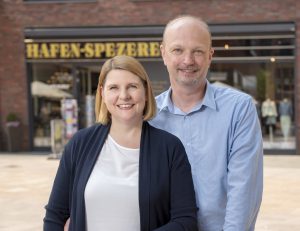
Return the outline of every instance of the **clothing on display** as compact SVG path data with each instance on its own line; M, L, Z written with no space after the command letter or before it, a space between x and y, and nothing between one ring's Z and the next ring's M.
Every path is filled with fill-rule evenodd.
M262 112L262 116L264 120L264 124L266 127L266 133L269 134L270 138L270 141L273 142L273 136L276 126L276 120L278 115L277 112L276 103L270 99L268 97L262 104L262 109L261 107Z
M280 121L281 129L284 139L287 140L288 136L289 138L291 124L292 110L292 106L289 100L285 98L279 103L279 109Z
M276 124L276 117L278 116L275 102L267 98L262 104L262 117L267 119L265 121L266 125L271 125Z

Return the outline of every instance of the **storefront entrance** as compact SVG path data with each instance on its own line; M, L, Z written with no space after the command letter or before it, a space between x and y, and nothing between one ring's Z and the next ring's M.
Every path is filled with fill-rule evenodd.
M145 68L152 82L155 96L169 87L168 75L160 56L159 48L163 27L158 27L150 35L147 27L139 29L147 31L143 37L129 36L125 38L115 38L117 34L104 35L100 38L56 38L41 39L32 37L26 40L26 53L27 57L28 77L31 87L31 132L33 149L49 149L51 145L50 133L50 121L62 117L62 99L71 98L77 100L78 110L78 118L77 123L78 129L89 126L94 123L94 96L97 88L98 78L104 60L118 54L124 54L133 56L140 60ZM261 123L265 152L285 151L283 153L295 153L296 149L295 108L295 92L294 88L295 78L294 68L295 64L294 52L295 48L295 36L292 23L270 25L270 31L266 31L262 25L237 25L211 26L213 43L213 47L215 51L208 78L213 83L222 86L232 87L247 93L251 95L257 107L257 112ZM40 93L37 89L44 89Z

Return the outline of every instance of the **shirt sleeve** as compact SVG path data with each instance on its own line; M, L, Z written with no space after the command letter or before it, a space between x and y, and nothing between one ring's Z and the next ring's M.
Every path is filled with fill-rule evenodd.
M70 190L71 166L71 159L70 142L65 148L64 152L60 161L59 165L53 185L52 189L48 203L45 207L46 211L46 214L44 218L44 222L43 231L64 231L64 226L67 220L70 216L69 201Z
M169 222L163 226L154 230L156 231L198 231L197 222L197 208L194 189L192 177L191 172L191 168L184 148L182 144L178 138L178 142L174 149L174 153L170 170L171 171L170 184L170 210L171 218Z
M240 103L233 116L233 122L231 128L232 132L230 136L230 150L228 154L228 173L227 184L228 188L227 195L227 202L225 220L223 228L224 231L235 231L237 230L250 231L254 230L255 223L262 199L263 183L263 154L261 130L254 104L253 103L251 98Z

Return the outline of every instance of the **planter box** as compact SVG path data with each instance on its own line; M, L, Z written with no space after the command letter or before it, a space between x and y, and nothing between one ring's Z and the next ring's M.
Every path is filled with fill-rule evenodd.
M20 122L7 122L6 125L7 139L7 143L8 151L11 152L16 152L20 151L21 147L21 129Z

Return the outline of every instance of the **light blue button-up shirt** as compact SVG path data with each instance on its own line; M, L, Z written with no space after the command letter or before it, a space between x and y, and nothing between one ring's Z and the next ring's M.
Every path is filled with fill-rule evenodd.
M158 110L157 115L150 123L154 126L163 129L179 137L184 144L191 166L197 201L199 209L198 214L198 223L200 231L253 231L262 198L263 182L263 155L261 130L253 100L249 95L233 89L217 87L207 82L206 92L203 100L188 113L184 113L172 103L170 89L156 97Z

